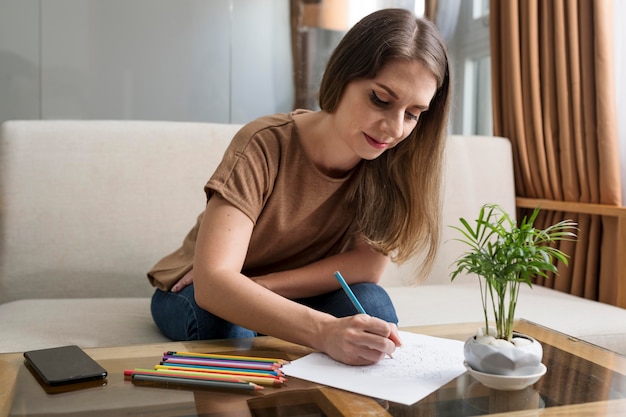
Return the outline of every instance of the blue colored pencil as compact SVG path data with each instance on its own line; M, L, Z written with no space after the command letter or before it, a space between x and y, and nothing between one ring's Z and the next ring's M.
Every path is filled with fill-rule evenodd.
M359 313L363 314L367 314L362 306L356 297L339 271L336 271L334 274L337 279L352 303Z

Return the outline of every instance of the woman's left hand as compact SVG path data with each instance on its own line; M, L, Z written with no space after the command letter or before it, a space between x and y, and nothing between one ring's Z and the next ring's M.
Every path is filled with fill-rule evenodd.
M178 282L177 281L171 289L171 292L175 292L173 293L179 292L185 288L193 283L193 270L188 271Z

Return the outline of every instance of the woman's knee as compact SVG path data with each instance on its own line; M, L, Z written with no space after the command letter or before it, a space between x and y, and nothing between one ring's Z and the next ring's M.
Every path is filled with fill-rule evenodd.
M175 293L157 290L153 296L151 307L153 319L161 331L168 337L174 340L205 340L235 338L254 337L256 333L228 322L201 308L196 304L193 285L189 285L179 292Z
M365 311L371 316L377 317L389 322L397 324L398 322L398 318L392 301L385 289L378 284L368 283L359 283L350 286L355 295L362 305Z
M152 298L151 307L151 311L153 319L162 333L171 339L176 340L198 340L199 336L198 331L198 311L199 307L195 304L193 289L188 287L177 293L156 290Z

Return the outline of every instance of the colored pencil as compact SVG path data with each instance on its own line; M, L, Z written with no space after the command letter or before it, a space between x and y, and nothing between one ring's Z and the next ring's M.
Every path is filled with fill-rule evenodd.
M137 373L132 375L132 381L158 382L159 383L185 385L189 386L217 388L225 389L244 390L254 391L263 389L262 386L252 383L243 383L224 381L220 381L204 379L198 379L165 375L157 375Z
M183 352L181 351L168 351L163 354L166 355L171 355L193 357L200 357L216 359L225 359L242 361L261 362L268 362L282 364L289 363L289 361L283 359L275 358L253 357L246 356L226 355L206 353Z
M182 383L189 385L201 385L217 387L221 384L239 384L247 387L251 385L259 387L263 385L270 386L281 386L286 380L283 373L279 368L288 361L282 359L228 355L168 351L163 354L162 361L152 369L136 368L132 370L125 370L124 375L133 377L133 380Z
M163 355L163 361L179 363L185 363L202 365L229 368L240 368L264 370L273 370L278 368L282 365L271 363L249 362L245 361L219 360L196 357L191 357L172 355Z
M224 374L257 376L276 377L280 377L284 376L284 372L280 370L272 371L251 370L231 368L220 368L207 366L183 364L166 362L162 362L154 366L156 370L156 366L183 368L189 370L198 370Z
M209 369L216 372L233 373L254 374L265 375L280 376L284 373L279 369L271 370L264 370L241 368L229 368L209 366L198 363L194 361L178 360L168 360L166 361L162 361L159 365L172 365L184 367L193 367L198 368Z
M222 381L242 383L246 383L249 382L238 378L232 375L223 375L216 377L207 374L203 375L195 375L190 373L186 377L194 379L218 380ZM125 376L133 376L137 374L152 375L164 375L164 373L154 369L143 369L137 368L132 370L125 370L124 373ZM182 373L178 372L176 374L182 375ZM174 372L171 373L174 374Z
M347 295L352 303L359 313L363 314L367 314L366 312L341 274L338 270L334 274L337 280L338 280L344 291Z

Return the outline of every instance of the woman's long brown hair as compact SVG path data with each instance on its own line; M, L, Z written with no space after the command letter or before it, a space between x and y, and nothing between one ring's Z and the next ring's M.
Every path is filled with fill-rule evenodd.
M351 201L357 208L357 219L361 231L374 248L390 256L396 262L401 263L418 253L422 256L422 277L430 271L439 245L440 233L442 171L450 97L450 87L448 57L445 45L436 27L428 20L417 18L409 11L401 9L383 9L364 18L346 34L330 57L320 88L320 109L332 113L338 105L347 84L353 80L374 78L386 63L395 60L418 61L436 77L438 88L430 104L429 110L421 114L417 125L408 138L395 147L386 151L378 158L370 161L364 160L359 166L358 180L353 189Z

